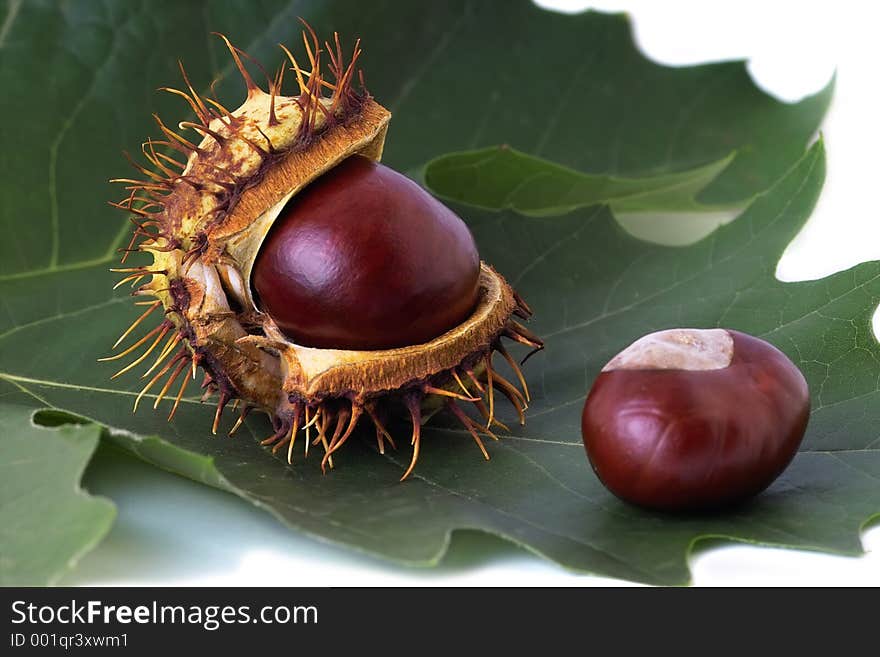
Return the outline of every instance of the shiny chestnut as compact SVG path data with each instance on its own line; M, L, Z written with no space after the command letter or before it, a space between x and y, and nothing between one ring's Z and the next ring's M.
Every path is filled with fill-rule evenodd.
M284 333L297 344L311 347L364 350L385 349L426 343L458 325L470 315L478 302L480 263L477 247L467 225L453 212L404 175L361 156L352 156L308 186L282 211L260 251L253 269L253 283L262 309L270 315Z
M589 460L602 483L619 498L644 507L665 510L705 509L733 503L759 493L778 477L794 457L806 429L810 408L809 389L801 372L782 352L761 339L737 331L722 329L673 329L650 334L636 341L605 366L592 387L582 413L582 433Z

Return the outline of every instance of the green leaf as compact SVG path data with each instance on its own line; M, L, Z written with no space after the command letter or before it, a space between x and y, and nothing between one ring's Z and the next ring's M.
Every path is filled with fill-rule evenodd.
M696 202L695 196L717 177L734 159L733 154L712 164L681 172L636 178L584 174L542 159L503 146L445 155L428 163L424 176L427 186L441 198L491 210L511 209L528 216L547 216L567 213L580 208L603 204L618 212L691 212L724 209Z
M95 425L35 429L32 412L55 408L108 428L107 438L162 467L241 495L302 532L407 563L435 563L456 528L480 529L506 537L571 568L652 582L687 581L686 553L699 538L720 536L852 553L859 551L858 529L877 509L878 349L868 321L880 295L878 263L865 264L821 281L783 285L773 275L777 259L812 210L825 171L821 144L800 158L827 105L831 88L794 106L776 102L754 88L741 63L671 69L649 63L634 49L625 18L592 13L569 18L511 2L390 3L365 10L360 2L224 2L7 3L0 41L0 79L7 93L0 130L11 158L1 158L0 361L1 399L20 410L4 423L3 450L31 447L42 437L63 437L66 446L91 452L97 435ZM95 362L137 314L107 271L125 235L124 220L104 205L109 177L126 174L118 149L134 149L150 133L149 113L184 118L177 100L155 95L153 88L176 81L179 56L199 85L219 76L218 92L229 104L242 90L215 39L192 39L213 29L228 32L251 53L274 65L274 42L296 42L296 14L305 15L321 31L363 36L368 86L394 113L385 162L412 173L443 153L501 143L592 176L641 179L687 172L736 153L735 159L696 196L696 203L719 205L749 199L786 174L739 219L689 248L669 248L637 241L621 230L606 207L586 207L551 220L460 208L478 238L483 256L515 283L537 312L533 328L547 339L548 350L529 361L528 374L535 396L528 425L490 448L493 461L484 463L468 437L439 418L426 433L416 478L398 485L407 450L378 457L369 440L351 440L332 475L322 476L315 461L288 467L255 443L270 431L260 417L248 422L236 439L209 436L211 410L187 398L172 425L145 403L136 416L129 411L141 382L134 373L110 383L110 367ZM679 325L724 325L766 336L795 359L812 383L815 410L804 450L772 489L747 506L718 516L665 516L634 510L611 497L592 476L579 441L579 409L592 377L612 353L646 331ZM57 515L50 505L31 540L3 546L4 560L30 558L59 565L49 533L64 526L60 501ZM90 536L68 532L64 542L82 552L106 528L95 519ZM21 481L43 482L47 474L28 461L14 470ZM67 491L82 466L82 455L66 459ZM19 578L36 584L53 576L45 569Z
M90 496L79 488L79 480L97 445L101 430L97 425L64 424L55 428L35 424L34 404L43 405L42 401L31 396L14 383L0 380L0 426L7 427L0 443L0 586L18 586L53 583L72 567L81 556L103 538L115 517L115 506L107 500Z
M698 198L712 205L737 203L768 187L798 158L828 106L833 86L793 106L773 99L755 88L742 62L671 68L651 63L635 49L626 17L593 13L569 16L543 11L524 0L456 1L429 4L396 2L366 8L360 0L313 2L231 0L224 2L158 0L58 3L46 0L23 3L11 0L5 6L0 75L5 93L0 135L10 157L0 159L0 224L7 239L0 241L0 274L30 273L111 261L128 228L102 200L123 191L106 189L105 180L129 173L119 150L136 152L144 138L157 133L150 114L156 111L174 124L187 108L176 96L156 93L157 87L181 85L177 61L183 61L192 80L206 89L215 78L221 100L241 98L243 87L221 42L209 32L224 32L273 70L282 59L276 43L299 44L297 15L306 17L320 33L363 37L365 79L371 92L395 114L383 159L395 169L414 172L441 154L503 143L581 172L621 177L643 177L693 169L738 153L733 163Z

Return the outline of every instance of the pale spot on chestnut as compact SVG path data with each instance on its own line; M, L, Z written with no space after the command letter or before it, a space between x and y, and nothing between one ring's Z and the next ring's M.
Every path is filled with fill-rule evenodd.
M601 371L655 369L709 370L726 368L730 363L733 355L733 338L726 329L685 329L664 330L647 335L639 339L615 356Z
M784 354L766 341L737 331L721 329L677 329L655 333L638 340L609 362L595 381L584 405L581 428L588 457L599 479L618 497L645 507L667 510L709 508L737 502L763 491L782 473L797 452L808 422L810 406L808 386L799 369Z

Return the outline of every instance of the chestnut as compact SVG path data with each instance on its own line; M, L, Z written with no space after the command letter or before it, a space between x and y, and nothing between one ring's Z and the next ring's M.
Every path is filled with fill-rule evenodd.
M183 161L156 152L150 139L142 150L151 167L131 162L147 180L113 179L127 186L125 201L111 203L127 212L136 229L121 259L142 251L148 260L136 267L114 268L134 290L132 294L146 307L112 346L123 350L100 360L133 359L111 378L122 375L153 355L144 377L151 376L134 398L134 410L151 389L159 386L153 408L172 395L171 421L199 367L204 370L204 399L217 395L211 433L217 434L227 405L239 412L228 434L234 434L253 410L267 413L274 432L259 442L274 454L284 449L290 466L298 441L307 457L310 445L322 446L321 471L334 468L334 454L365 424L374 428L378 453L395 442L386 425L393 416L409 417L411 458L400 480L412 474L418 460L423 425L438 411L448 410L489 460L481 434L495 439L495 391L511 401L522 423L529 395L523 374L502 343L509 340L539 351L544 342L519 321L531 317L529 306L489 263L481 262L473 236L463 220L409 178L380 164L391 114L364 89L359 38L347 57L335 32L327 54L313 28L304 21L303 40L310 69L302 70L292 52L280 45L297 78L293 96L282 92L283 69L264 91L253 81L243 57L262 71L268 70L220 34L247 88L246 100L234 110L198 94L181 65L186 90L163 88L184 99L198 120L177 124L200 134L195 144L154 116L163 134ZM520 385L507 380L492 364L497 353L505 358ZM160 322L143 335L133 332L152 316ZM486 422L475 421L459 404L470 403Z
M779 476L796 454L808 422L810 406L808 386L801 372L784 354L767 342L736 330L716 329L669 329L644 336L617 355L605 366L591 388L582 413L582 434L588 457L599 479L615 495L636 505L661 510L705 509L734 503L761 492Z
M252 279L262 307L289 338L300 345L323 348L370 350L395 348L428 342L461 323L472 313L478 301L480 262L477 246L465 222L405 175L356 154L316 180L291 200L276 221L257 257Z

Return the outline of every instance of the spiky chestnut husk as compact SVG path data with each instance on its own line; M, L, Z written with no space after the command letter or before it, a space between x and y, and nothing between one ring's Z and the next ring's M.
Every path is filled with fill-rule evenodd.
M122 259L137 251L152 254L152 265L113 269L126 275L116 286L131 282L134 297L152 297L156 300L136 302L148 307L117 341L115 349L160 308L165 312L161 323L120 353L103 360L116 360L144 348L134 361L115 374L115 378L147 360L149 380L137 396L134 409L164 379L152 406L175 395L168 419L172 419L198 367L204 370L205 397L218 395L212 431L216 435L225 406L241 406L231 435L254 408L270 415L275 432L261 443L276 452L286 447L289 463L300 431L305 433L304 450L319 444L323 447L322 469L333 466L333 454L348 440L361 418L368 418L374 425L379 452L394 441L384 425L395 406L405 409L412 423L412 459L401 480L411 474L418 457L422 421L444 407L465 427L488 460L480 434L496 438L492 425L504 426L495 417L495 390L511 400L522 424L530 395L520 368L501 343L505 337L538 351L544 344L513 317L529 318L529 308L495 270L481 262L479 300L473 313L462 324L426 343L392 349L364 351L306 347L293 343L255 303L249 283L257 254L272 225L291 198L312 181L354 154L379 161L390 114L367 94L356 63L361 52L358 41L346 65L338 36L323 49L309 25L302 34L310 70L302 69L290 51L281 45L295 75L299 95L283 96L284 64L268 83L268 94L255 84L241 59L248 56L222 36L247 87L247 100L232 112L215 99L197 94L181 65L186 91L164 89L185 99L199 121L179 123L202 137L195 144L156 119L165 139L146 141L141 150L154 169L133 163L146 180L118 179L130 194L115 206L129 212L136 229ZM496 371L491 360L497 351L511 366L520 388ZM460 402L472 403L484 421L476 421L462 410ZM324 55L332 81L323 79ZM185 163L170 155L172 151L184 156Z

